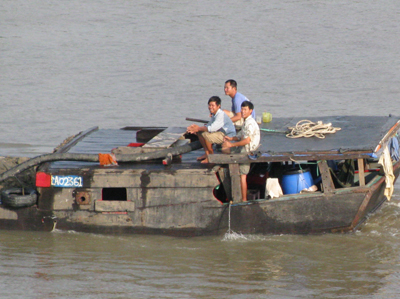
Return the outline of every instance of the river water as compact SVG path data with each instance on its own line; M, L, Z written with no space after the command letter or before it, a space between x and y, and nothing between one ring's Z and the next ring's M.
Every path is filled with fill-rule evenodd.
M222 93L225 80L232 78L238 81L238 90L252 100L258 112L269 111L275 116L372 115L398 114L400 106L400 54L399 31L400 2L384 0L368 1L345 0L329 1L305 0L190 1L98 0L2 0L0 4L0 125L0 155L31 156L49 152L67 137L94 126L117 128L129 125L188 125L185 117L206 118L208 112L206 102L211 95L219 95L223 101L223 108L229 109L229 98ZM400 185L396 184L394 197L357 233L308 236L243 236L236 239L220 237L178 238L158 236L109 236L57 231L50 233L0 231L0 298L397 298L400 293Z

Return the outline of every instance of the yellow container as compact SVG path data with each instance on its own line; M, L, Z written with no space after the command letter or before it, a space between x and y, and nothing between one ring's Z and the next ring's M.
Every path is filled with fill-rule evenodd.
M268 112L263 112L262 115L262 121L265 123L271 122L272 120L272 114Z

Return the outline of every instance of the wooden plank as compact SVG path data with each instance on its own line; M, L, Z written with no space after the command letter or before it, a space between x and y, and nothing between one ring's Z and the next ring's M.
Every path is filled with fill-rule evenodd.
M167 148L169 147L179 139L186 133L186 128L182 127L169 127L154 137L142 147L161 148Z
M150 127L146 126L148 127L138 126L127 126L120 129L123 130L132 130L136 131L141 130L157 130L161 131L167 129L167 127Z
M205 124L206 124L210 121L208 120L199 119L193 118L188 118L187 116L186 120L188 121L199 122Z
M357 159L358 164L359 176L359 185L361 186L365 186L365 181L364 164L364 159Z
M254 163L277 162L288 161L323 160L331 160L354 159L359 159L370 158L370 153L364 152L346 152L342 154L336 152L332 153L321 152L315 153L310 152L302 153L297 152L293 153L268 154L259 157L255 160L250 160L247 154L214 154L208 155L209 163L221 164L242 163L247 163L249 162Z
M366 193L365 197L356 214L352 222L351 227L352 229L356 227L360 220L362 215L365 215L365 210L368 205L373 194L373 192L372 191L368 191L368 193Z
M397 132L400 128L400 120L394 125L393 125L381 140L377 146L374 151L375 153L381 149L382 147L383 149L383 145L389 141L389 139L393 137Z
M112 153L116 155L133 155L143 153L145 153L157 151L161 150L158 148L149 148L135 147L124 146L122 147L118 147L111 150Z
M239 164L231 164L229 165L229 169L231 180L231 194L233 202L240 202L242 201L241 194L240 175L239 170Z
M332 193L335 189L334 185L329 169L329 167L326 160L323 160L318 162L318 166L321 174L324 192L325 193Z

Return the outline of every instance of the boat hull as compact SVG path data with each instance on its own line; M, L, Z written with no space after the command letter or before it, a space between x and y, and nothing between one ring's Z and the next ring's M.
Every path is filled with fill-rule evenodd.
M42 211L38 209L36 205L34 206L16 209L2 206L0 206L0 229L11 230L36 231L52 231L55 227L56 222L55 222L53 213L48 211Z
M222 204L214 199L210 200L189 200L183 204L175 205L171 204L137 208L131 211L93 211L80 209L49 211L41 210L36 206L12 210L1 208L0 213L0 224L2 228L11 229L49 231L55 229L107 234L159 234L185 237L189 236L218 235L226 233L229 228L237 233L250 234L302 234L332 232L344 232L353 230L359 227L370 213L376 211L386 199L383 193L385 186L383 177L370 187L340 189L330 196L319 192L311 194L298 194L273 200L260 200L241 203Z

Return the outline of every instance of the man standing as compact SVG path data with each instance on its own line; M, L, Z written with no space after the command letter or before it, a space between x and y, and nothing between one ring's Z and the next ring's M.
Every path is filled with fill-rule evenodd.
M231 111L227 110L223 110L231 119L234 124L235 125L240 126L243 124L243 120L241 114L241 104L245 101L250 101L244 95L238 92L237 91L237 82L234 80L230 79L225 82L224 90L226 95L230 96L232 99L232 109ZM254 120L255 118L255 112L253 109L252 116Z
M203 161L200 163L208 163L207 155L213 154L212 144L223 144L225 136L233 137L236 133L235 127L229 117L220 109L221 105L221 100L218 96L214 96L209 99L208 103L208 107L211 115L211 120L207 124L203 126L199 126L195 124L190 125L187 129L187 132L194 134L197 134L200 142L205 150L205 154L197 158L198 161ZM229 149L228 151L223 151L229 153Z
M258 125L255 120L251 115L254 110L253 104L249 101L244 101L241 105L241 115L244 120L241 130L237 136L233 137L226 136L224 139L225 140L222 146L223 150L225 148L229 149L232 147L240 147L240 152L245 153L249 153L256 150L259 146L260 142L260 130ZM247 175L250 169L250 162L245 164L239 164L240 179L241 187L242 200L247 202ZM238 141L233 143L229 141Z

